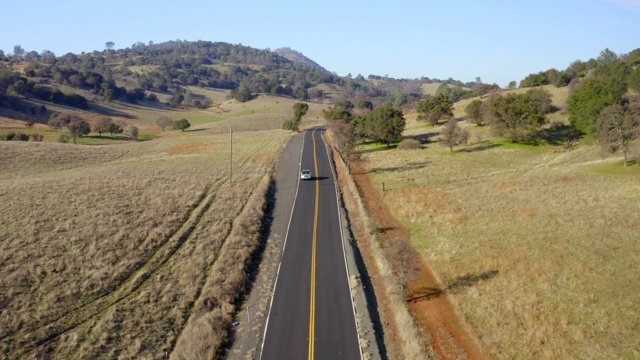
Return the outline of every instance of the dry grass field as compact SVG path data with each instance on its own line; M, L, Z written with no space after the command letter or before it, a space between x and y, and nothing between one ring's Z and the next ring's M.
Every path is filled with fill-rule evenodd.
M640 166L623 167L620 158L602 159L596 145L583 144L564 153L561 145L524 146L506 143L492 137L487 128L480 128L461 122L472 132L471 143L452 152L432 141L419 150L387 150L384 146L370 145L361 148L368 172L376 184L385 183L384 200L410 233L412 243L436 272L463 316L471 325L492 356L497 359L570 358L628 359L640 357L640 315L639 268L636 263L640 255ZM436 138L439 129L416 123L411 115L405 136ZM463 114L458 106L456 113Z
M422 94L425 95L430 95L435 96L436 92L438 88L442 83L437 82L435 83L424 84L421 86Z
M192 358L194 352L213 356L224 342L237 295L243 285L244 267L259 239L261 213L274 161L291 133L279 129L281 122L244 130L257 118L229 117L243 105L229 104L231 111L218 121L233 127L233 183L229 184L229 136L211 128L216 122L200 122L193 131L160 133L152 124L156 117L147 109L131 108L140 113L127 117L161 136L154 141L118 141L99 146L80 146L47 142L0 142L0 302L0 358L164 358L167 353L176 358ZM202 349L188 338L177 341L186 326L193 337L206 336L212 340ZM194 327L187 324L207 316L209 326ZM245 107L265 107L266 103L246 103ZM4 125L12 127L13 121L3 120Z

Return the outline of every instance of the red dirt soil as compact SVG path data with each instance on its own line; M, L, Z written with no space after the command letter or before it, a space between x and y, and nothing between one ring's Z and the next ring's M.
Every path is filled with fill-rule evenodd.
M446 292L439 290L443 287L423 259L417 259L420 269L417 279L409 284L407 294L412 313L422 331L428 331L432 339L432 344L441 359L489 359L488 353L483 349L479 340L460 315L455 310ZM408 239L408 232L391 214L388 208L382 199L382 190L373 185L362 163L352 164L351 172L361 197L364 201L368 217L375 220L382 232L380 238L383 243L390 239L403 237ZM375 270L368 267L371 277L375 276ZM364 248L361 252L365 253L369 250ZM392 328L384 332L393 332ZM358 242L360 247L364 242Z

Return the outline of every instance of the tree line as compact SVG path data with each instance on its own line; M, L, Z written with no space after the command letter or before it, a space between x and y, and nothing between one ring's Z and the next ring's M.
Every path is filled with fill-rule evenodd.
M355 146L357 140L364 140L369 139L375 141L384 143L389 147L392 143L400 141L407 122L402 111L389 105L374 107L371 101L365 100L361 100L356 107L352 102L345 100L323 110L325 119L330 120L330 129L334 135L335 146L339 154L347 164L350 164L351 158L351 152ZM353 111L357 108L357 113Z
M570 127L565 131L568 144L573 143L577 137L584 136L596 139L604 149L612 153L622 152L624 165L628 164L632 142L640 136L640 96L636 95L640 90L640 49L634 50L627 54L618 55L605 48L597 58L585 62L575 61L564 71L551 70L541 73L530 75L521 82L521 87L533 87L524 94L495 95L484 101L476 99L466 107L466 117L480 126L488 124L499 134L512 141L523 141L536 140L541 134L539 130L547 121L546 115L556 110L551 104L550 94L536 86L548 84L570 87L567 105Z
M475 86L475 82L465 83L451 79L443 80L426 78L414 79L396 79L372 75L365 79L362 75L341 77L320 67L289 60L268 49L263 50L221 42L198 41L194 42L178 40L158 44L138 42L124 49L114 50L114 42L105 42L105 50L76 55L71 53L58 57L46 49L40 54L34 51L27 52L18 45L11 56L2 55L2 59L12 63L26 60L25 75L30 79L41 79L45 81L90 91L108 102L118 98L133 101L145 99L139 96L140 91L179 92L186 96L180 87L197 86L234 90L232 96L239 101L249 101L251 94L262 93L289 97L301 100L317 100L326 97L326 92L317 87L320 83L341 88L342 98L337 100L351 99L356 102L367 99L373 101L376 106L392 104L397 109L412 107L421 97L421 85L441 81L445 84L440 91L446 91L456 101L464 92L461 86ZM212 105L205 102L185 105L206 107ZM153 93L145 100L158 101ZM174 107L179 101L177 96L170 104Z

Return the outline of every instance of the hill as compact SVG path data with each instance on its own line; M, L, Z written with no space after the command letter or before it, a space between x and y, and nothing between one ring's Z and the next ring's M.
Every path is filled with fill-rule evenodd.
M329 73L329 71L324 68L298 51L292 49L287 47L279 48L274 51L275 53L286 58L291 61L305 64L320 70L324 72Z
M59 57L45 50L42 54L31 51L20 57L0 55L0 115L8 118L46 123L53 114L48 108L57 108L87 110L109 116L111 103L121 101L149 108L174 109L207 109L220 102L193 89L231 91L227 95L241 102L248 101L260 93L300 100L329 104L348 99L355 101L367 99L377 105L393 102L399 97L404 97L403 106L411 107L424 95L420 89L423 84L441 81L427 78L408 80L376 76L340 77L328 71L295 50L284 48L272 51L221 42L199 41L170 41L165 43L151 44L137 43L128 48L116 50L110 49L79 54L69 53ZM448 84L466 85L449 78Z

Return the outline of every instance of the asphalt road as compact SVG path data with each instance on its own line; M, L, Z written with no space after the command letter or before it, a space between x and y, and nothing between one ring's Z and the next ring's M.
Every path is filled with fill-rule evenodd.
M311 169L312 180L298 181L298 188L291 217L265 332L261 356L262 360L303 359L360 359L361 357L346 268L334 176L321 134L321 129L305 131L298 172L290 175L298 178L300 169Z

